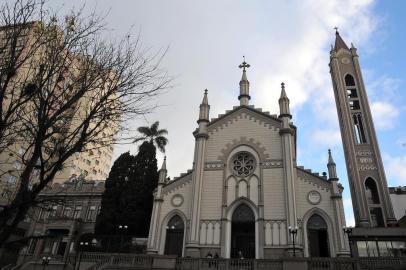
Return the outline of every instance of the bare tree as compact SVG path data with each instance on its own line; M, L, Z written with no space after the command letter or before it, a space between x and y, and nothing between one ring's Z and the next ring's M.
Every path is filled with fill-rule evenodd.
M6 242L13 230L25 216L30 208L37 204L37 195L53 180L55 176L75 154L93 148L105 147L121 141L126 138L116 138L116 133L104 134L106 127L112 128L120 134L128 134L128 120L149 112L152 108L150 100L168 86L169 79L160 68L160 62L164 53L153 54L141 48L138 35L134 40L130 34L115 42L110 42L103 38L106 28L103 19L95 14L84 15L83 9L72 11L66 18L52 12L39 0L17 0L13 3L7 2L1 7L0 20L0 65L0 156L20 155L21 166L18 176L16 189L12 197L0 209L0 246ZM0 161L0 174L10 172L7 158ZM15 145L24 145L24 151L18 154ZM131 142L134 138L128 137Z

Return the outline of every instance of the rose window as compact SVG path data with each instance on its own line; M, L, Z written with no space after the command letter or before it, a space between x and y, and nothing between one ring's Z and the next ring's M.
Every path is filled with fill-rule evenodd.
M250 153L246 152L240 152L235 155L234 156L232 160L232 169L235 175L241 177L245 177L253 173L253 172L255 168L255 160L254 158Z

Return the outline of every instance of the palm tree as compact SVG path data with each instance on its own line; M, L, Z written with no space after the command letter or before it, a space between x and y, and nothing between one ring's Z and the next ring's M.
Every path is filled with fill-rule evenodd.
M159 123L159 121L154 122L150 127L146 126L142 126L137 129L140 134L141 132L141 137L134 140L134 142L144 141L148 141L156 146L160 151L164 153L165 151L165 147L168 143L168 139L164 136L168 134L168 131L165 129L158 129Z

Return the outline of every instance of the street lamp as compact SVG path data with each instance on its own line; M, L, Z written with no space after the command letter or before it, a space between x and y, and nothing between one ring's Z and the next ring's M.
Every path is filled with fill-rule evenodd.
M352 248L351 243L350 236L352 233L353 228L351 227L347 227L343 226L343 228L342 228L345 235L347 235L348 241L349 242L350 254L351 258L353 256L352 253Z
M78 266L77 270L80 270L81 258L82 258L83 248L89 246L89 242L80 242L79 245L79 259Z
M45 255L42 259L43 270L45 270L45 268L49 263L51 259L51 257L47 257Z
M289 233L292 234L293 246L293 256L296 257L295 246L295 237L298 231L298 227L296 226L289 226Z
M118 228L119 229L121 238L120 243L119 253L121 253L123 242L123 236L127 230L128 228L128 226L126 225L119 225Z

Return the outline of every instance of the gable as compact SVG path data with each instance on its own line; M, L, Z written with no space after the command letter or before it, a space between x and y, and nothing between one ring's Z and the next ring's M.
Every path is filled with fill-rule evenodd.
M230 151L232 147L236 147L239 145L245 145L249 146L261 154L261 160L263 156L270 159L280 159L282 155L281 140L279 133L281 122L278 118L265 113L252 107L240 106L229 112L217 119L213 119L208 126L208 133L209 137L206 144L206 154L205 161L210 162L221 160L225 153Z
M251 119L255 119L255 121L263 122L275 127L279 128L281 124L281 120L277 118L276 114L271 116L269 112L262 112L262 109L258 108L254 108L254 106L237 106L232 109L234 110L229 110L224 114L220 114L218 118L212 118L208 126L209 132L223 128L226 125L231 121L235 120L237 117L243 113L250 116Z

